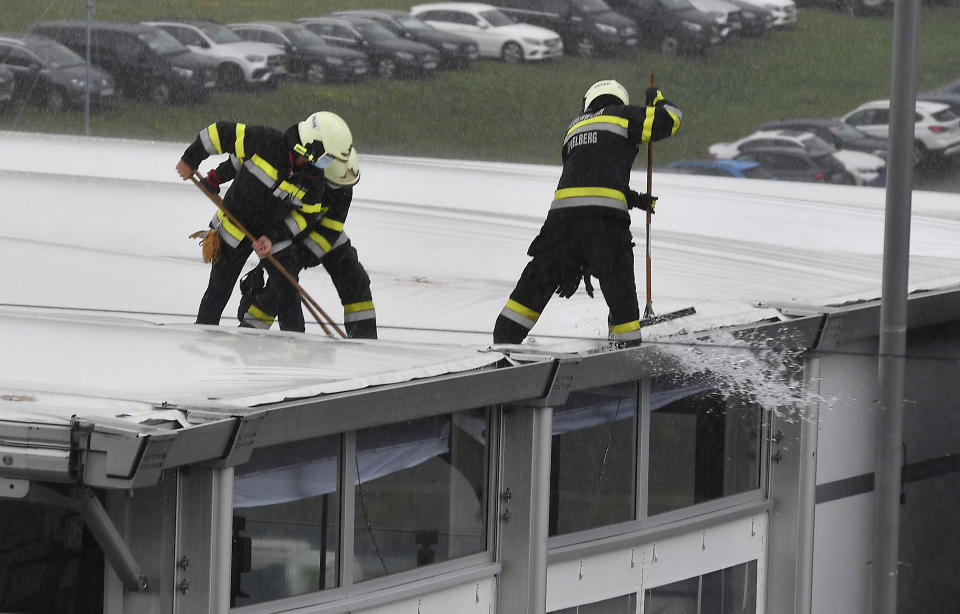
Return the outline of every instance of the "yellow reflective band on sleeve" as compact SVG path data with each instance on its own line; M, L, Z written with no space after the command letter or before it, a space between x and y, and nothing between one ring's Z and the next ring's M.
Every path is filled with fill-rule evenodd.
M336 220L327 218L326 217L321 219L320 224L322 226L338 232L342 231L344 227L344 223Z
M253 164L270 178L275 181L278 179L279 171L268 162L255 153L250 160Z
M612 334L619 335L641 329L640 326L639 320L629 322L610 326L610 331Z
M643 125L643 129L641 139L642 142L649 142L651 138L653 125L656 112L655 107L646 107L646 116Z
M220 138L216 123L209 125L207 129L207 134L210 142L216 153L220 154L224 153L220 142Z
M235 152L236 156L242 159L246 159L245 152L244 142L245 136L245 131L246 125L242 123L238 123L235 127Z
M307 222L305 218L301 214L294 210L290 210L289 217L293 219L299 231L303 231L307 227Z
M305 213L321 213L329 209L321 203L310 204L302 203L299 209Z
M615 189L602 187L574 187L572 188L566 188L558 189L555 193L555 199L597 196L607 198L618 200L626 203L626 198L623 192Z
M374 309L374 304L372 300L371 301L367 301L348 304L344 305L344 312L348 314L353 313L370 310Z
M226 217L222 210L218 210L217 218L225 231L231 236L239 241L245 238L245 234Z
M621 127L625 129L628 128L629 121L625 118L611 115L600 115L598 116L583 120L571 126L567 133L568 135L580 128L591 124L604 123L613 124Z
M330 251L331 247L330 243L321 235L318 232L314 231L309 233L308 237L318 245L323 251L325 253Z
M528 308L512 299L508 299L506 305L506 309L514 312L534 322L538 320L540 313Z
M671 117L673 121L673 126L671 132L671 136L675 134L680 127L681 119L679 114L673 110L673 108L664 106L666 110Z

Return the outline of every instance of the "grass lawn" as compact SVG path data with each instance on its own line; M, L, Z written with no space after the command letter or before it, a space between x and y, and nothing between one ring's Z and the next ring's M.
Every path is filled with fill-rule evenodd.
M560 140L588 85L607 76L621 80L638 102L652 72L666 96L684 111L684 123L678 135L656 148L656 164L706 155L708 144L741 138L761 122L782 117L835 117L870 99L890 97L890 54L893 26L892 17L851 17L828 9L801 8L795 26L756 38L737 38L698 57L670 57L643 48L617 57L585 59L567 57L545 64L510 65L484 59L468 70L439 72L432 80L386 80L371 78L357 84L310 85L290 81L269 92L215 92L206 103L159 108L149 103L125 99L111 109L92 113L90 135L189 142L200 128L219 118L284 127L319 109L333 110L350 122L360 152L372 153L558 164ZM170 15L211 18L224 22L269 18L286 19L360 6L408 8L414 1L378 0L369 3L289 0L96 0L98 19L133 20ZM918 91L960 78L960 46L954 41L960 29L960 8L952 6L923 7L921 14ZM1 31L25 31L35 21L59 18L85 19L86 0L34 3L0 0ZM41 109L10 107L0 110L0 129L80 134L84 130L81 111L53 114Z

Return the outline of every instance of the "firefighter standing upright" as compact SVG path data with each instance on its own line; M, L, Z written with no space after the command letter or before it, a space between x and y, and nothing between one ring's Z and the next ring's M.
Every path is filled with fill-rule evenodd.
M540 232L528 249L529 261L495 324L493 335L494 343L522 343L554 293L566 298L573 296L583 278L592 297L591 276L597 278L609 311L609 338L620 345L640 342L639 306L634 271L633 239L630 229L629 208L653 211L656 199L650 195L637 193L629 188L630 172L641 143L660 140L676 133L681 121L681 112L655 88L647 88L645 106L630 105L627 90L615 80L604 80L593 84L585 94L580 114L570 124L562 146L563 169L549 212Z
M326 186L323 169L337 161L347 162L353 150L352 134L343 119L331 112L317 112L283 132L270 128L220 120L202 130L177 163L176 170L183 179L189 179L202 161L211 155L231 154L239 167L236 177L224 198L224 207L257 239L250 241L220 210L211 222L223 244L219 257L213 262L207 288L200 303L196 323L201 324L219 324L222 313L251 251L255 251L261 258L271 253L280 265L295 275L296 258L291 247L295 233L288 221L291 216L312 220L321 217L324 210L322 201ZM299 331L305 330L302 310L294 286L288 282L277 285L278 317L281 329Z

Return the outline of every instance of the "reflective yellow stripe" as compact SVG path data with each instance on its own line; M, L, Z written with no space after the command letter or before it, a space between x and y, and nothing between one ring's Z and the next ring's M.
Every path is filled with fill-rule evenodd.
M627 203L624 193L616 189L601 187L574 187L572 188L566 188L558 189L555 193L555 199L596 196L614 199Z
M344 223L336 220L327 218L326 217L321 219L320 224L322 226L338 232L343 230L344 226Z
M309 233L308 237L322 248L324 253L330 251L331 247L330 243L321 235L318 232L314 231Z
M217 217L218 220L226 232L239 241L245 238L245 234L226 217L222 210L218 210Z
M244 146L245 132L246 125L242 123L237 123L235 130L236 141L235 144L235 153L239 158L244 159L245 157L245 150Z
M255 166L275 181L279 175L279 171L268 162L255 153L250 160Z
M580 128L591 124L602 123L609 123L617 125L623 128L627 128L630 120L618 116L600 115L575 123L568 131L567 135L568 135Z
M640 329L640 324L638 319L634 321L629 322L622 324L614 325L610 327L610 332L617 335L626 333Z
M307 204L303 203L299 209L305 213L320 213L324 212L328 208L321 204L323 203Z
M274 321L275 317L263 311L255 305L251 304L247 312L250 316L251 315L258 320L268 325L268 328Z
M664 107L673 120L673 126L671 131L671 135L674 135L680 126L681 120L677 113L675 113L670 107L666 107Z
M353 313L370 310L374 309L374 304L372 300L371 301L367 301L348 304L344 305L344 313Z
M655 107L646 107L646 116L643 125L643 130L641 138L641 142L649 142L651 138L653 125L656 112Z
M220 143L220 138L216 123L209 125L207 131L211 144L217 153L224 153Z
M506 308L534 322L538 320L540 313L528 308L512 299L507 299Z
M295 210L291 210L289 214L290 218L294 220L299 230L301 231L305 229L307 224L306 219Z

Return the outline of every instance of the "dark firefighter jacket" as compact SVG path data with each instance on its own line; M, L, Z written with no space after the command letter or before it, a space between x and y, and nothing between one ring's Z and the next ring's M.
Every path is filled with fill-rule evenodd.
M304 266L315 266L331 250L346 243L348 238L343 229L352 200L353 186L347 186L334 188L328 184L324 192L320 208L308 216L296 209L288 209L284 223L293 236L293 242L299 245L300 249L308 250L316 260L304 259ZM231 154L229 159L221 163L212 173L213 182L216 186L234 180L242 166L237 158Z
M305 227L313 218L319 218L323 211L322 199L325 191L325 182L322 172L309 166L294 168L291 138L281 132L271 128L219 121L201 131L182 156L183 161L195 169L208 155L229 154L238 168L234 182L224 197L224 207L241 222L255 238L265 235L274 243L274 254L289 246L295 232L288 218L302 219ZM219 210L213 226L218 227L221 238L234 248L244 237L243 233Z
M674 134L680 126L681 111L665 100L653 106L609 105L600 110L581 114L571 122L563 142L562 151L563 168L549 215L565 212L575 215L586 213L617 215L629 222L627 198L631 168L642 143L660 140Z

